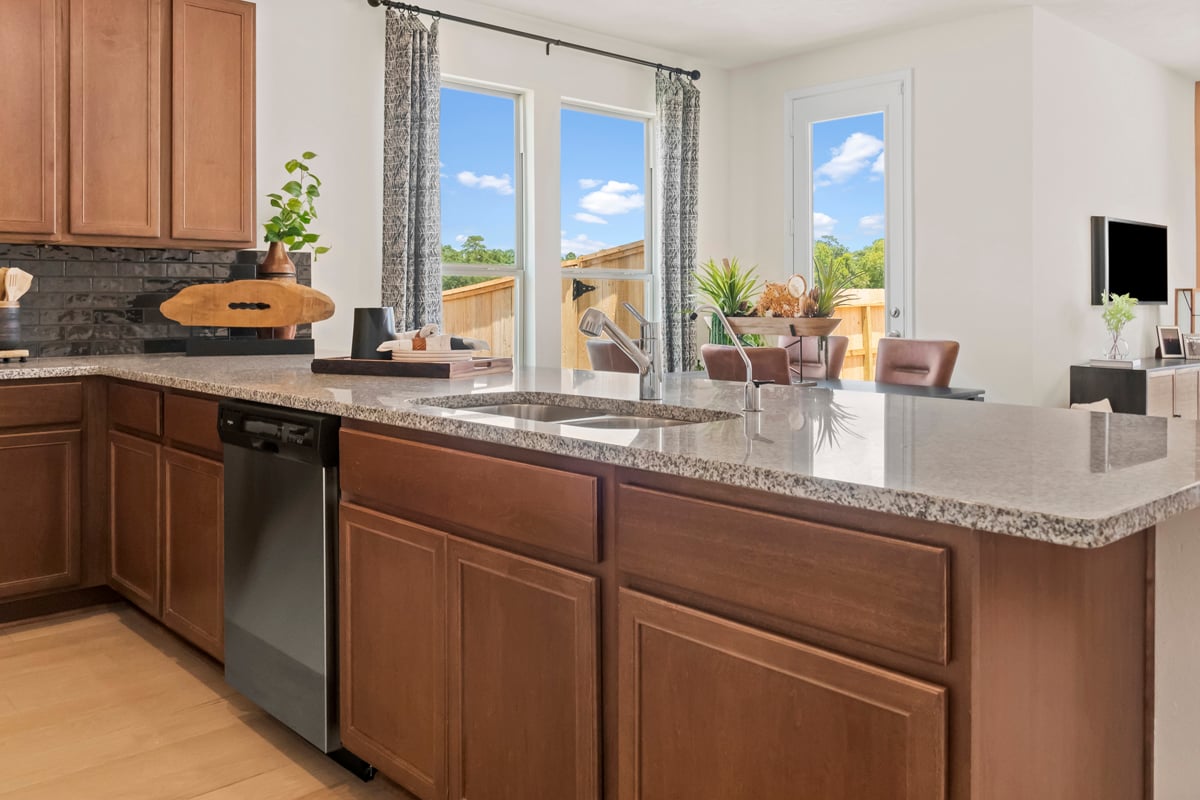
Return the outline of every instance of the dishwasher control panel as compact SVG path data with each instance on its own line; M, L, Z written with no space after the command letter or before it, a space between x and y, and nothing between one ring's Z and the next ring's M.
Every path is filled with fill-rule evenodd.
M238 401L223 401L219 410L219 436L226 446L235 446L325 466L335 466L337 462L337 437L341 419L336 417Z

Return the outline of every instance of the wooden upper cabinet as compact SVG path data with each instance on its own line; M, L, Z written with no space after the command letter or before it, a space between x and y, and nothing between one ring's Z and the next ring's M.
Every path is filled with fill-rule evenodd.
M58 137L58 103L61 85L59 77L60 40L55 0L5 0L0 28L0 128L0 162L3 166L3 189L0 193L0 233L38 234L53 235L57 229Z
M175 238L249 243L254 238L255 102L255 6L238 0L175 0L173 20L172 122L173 130L172 189L172 233Z
M161 234L163 58L164 0L70 0L70 233L153 238Z
M818 649L623 589L619 601L619 800L726 800L730 798L789 800L800 797L827 800L943 800L946 792L946 693L944 689Z

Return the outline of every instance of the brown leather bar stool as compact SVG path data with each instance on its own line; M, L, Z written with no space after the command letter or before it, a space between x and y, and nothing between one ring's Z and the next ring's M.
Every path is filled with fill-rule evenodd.
M710 380L745 382L746 378L745 365L736 347L727 345L704 344L701 348L701 356ZM745 348L753 369L753 376L756 381L769 381L776 384L791 385L790 365L787 351L780 347L750 347Z
M788 351L794 376L799 377L802 368L802 375L805 380L839 379L848 349L849 338L845 336L829 336L826 358L828 365L819 357L818 346L820 337L780 337L779 345Z
M916 386L949 387L959 352L959 342L944 340L918 340L887 337L879 340L875 378L876 382Z
M596 338L589 338L586 342L587 351L592 370L625 373L639 373L638 367L618 346L609 340Z

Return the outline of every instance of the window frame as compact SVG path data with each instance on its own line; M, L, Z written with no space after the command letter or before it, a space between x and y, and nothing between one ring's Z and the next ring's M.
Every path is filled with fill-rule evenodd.
M643 270L593 269L561 268L561 252L559 264L559 280L578 277L582 272L597 279L618 280L639 280L645 284L645 307L639 310L649 319L656 317L659 294L658 277L660 273L655 210L657 197L654 168L656 153L656 113L625 108L578 99L565 97L560 100L559 119L563 110L582 112L639 122L644 125L644 148L645 168L643 177L644 211L644 242L645 266ZM559 137L559 185L562 180L562 133L560 124ZM563 229L563 201L559 199L559 230Z
M514 101L514 204L515 210L514 265L461 264L441 262L441 276L487 277L491 278L514 277L513 318L513 361L519 363L524 360L526 339L525 318L527 255L531 250L527 220L531 218L526 187L530 180L527 138L530 125L528 118L530 92L516 87L443 74L439 87L506 98Z
M805 88L787 92L784 99L785 163L785 263L791 271L798 271L811 279L811 256L806 258L802 269L796 270L802 243L807 242L810 254L814 245L812 212L813 176L810 167L799 180L796 151L795 104L802 100L874 90L884 91L896 85L899 99L895 109L865 107L849 116L889 111L899 116L896 126L901 142L887 142L889 172L885 180L891 182L890 174L897 174L901 183L893 203L891 186L885 188L887 223L885 239L885 288L887 309L901 308L899 334L904 337L914 336L916 320L913 158L913 115L912 104L913 70L906 69L865 78ZM797 200L802 192L807 192L808 206L804 219L800 219ZM809 137L808 166L812 167L811 137ZM891 121L885 113L885 134ZM896 277L901 284L899 292L894 291ZM901 163L893 164L897 156ZM889 331L892 323L888 316Z

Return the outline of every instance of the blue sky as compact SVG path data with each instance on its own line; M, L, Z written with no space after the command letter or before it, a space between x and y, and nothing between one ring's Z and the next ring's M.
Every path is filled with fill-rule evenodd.
M562 111L561 179L562 205L561 252L582 254L643 239L645 226L645 126L643 122L566 109ZM483 235L488 247L503 249L515 247L515 102L510 98L448 88L441 90L441 171L443 243L458 247L468 235Z
M570 109L561 111L561 253L574 252L579 255L642 240L645 234L645 122Z
M816 239L830 232L853 251L884 237L885 186L883 176L884 117L881 113L815 123L812 127L814 233Z
M444 88L441 92L441 115L440 138L443 243L458 247L467 235L483 235L489 248L512 249L515 243L515 101L511 98Z

